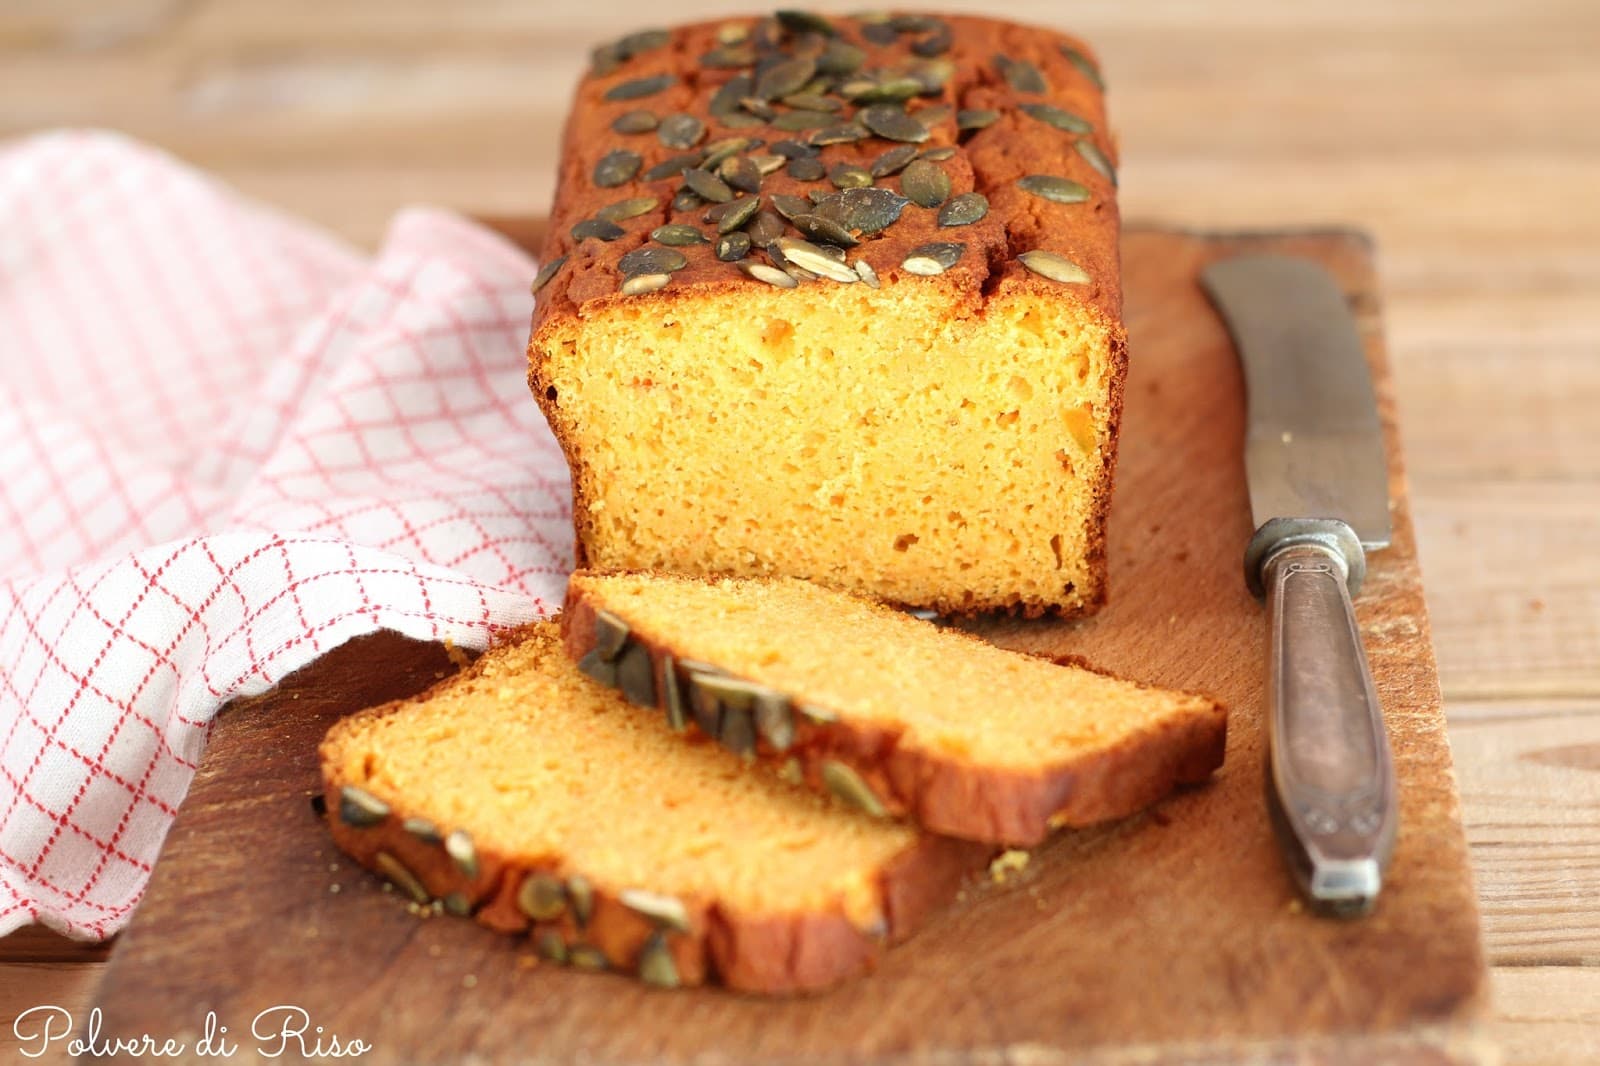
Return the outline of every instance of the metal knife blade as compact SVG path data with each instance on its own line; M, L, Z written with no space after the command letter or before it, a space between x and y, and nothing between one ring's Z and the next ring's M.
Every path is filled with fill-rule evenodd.
M1245 551L1245 581L1268 604L1269 642L1266 703L1268 799L1291 872L1312 904L1329 913L1348 917L1368 912L1377 900L1397 829L1394 772L1381 710L1352 605L1366 571L1365 549L1386 546L1390 538L1385 451L1364 350L1338 285L1310 261L1275 255L1250 255L1219 261L1203 270L1200 281L1229 328L1244 369L1248 394L1246 471L1257 530Z
M1202 281L1233 334L1245 374L1248 397L1246 461L1254 521L1258 527L1275 518L1336 518L1351 526L1366 549L1387 546L1390 536L1387 467L1373 389L1363 347L1341 291L1323 269L1306 260L1278 255L1250 255L1221 260L1205 270Z

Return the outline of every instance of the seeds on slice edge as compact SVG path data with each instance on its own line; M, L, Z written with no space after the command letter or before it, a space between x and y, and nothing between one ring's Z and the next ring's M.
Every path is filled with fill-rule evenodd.
M837 760L827 759L821 763L821 777L828 790L839 799L874 817L887 817L887 809L861 776L850 766Z
M1042 249L1034 249L1019 255L1018 259L1030 271L1042 277L1064 284L1084 284L1092 282L1092 278L1081 266L1064 256L1054 252Z
M913 274L921 276L935 276L943 273L957 262L965 252L965 245L954 242L932 242L913 248L902 262L902 268Z
M545 263L537 273L531 285L531 294L536 295L551 281L565 263L568 257L564 255Z
M619 894L618 899L624 906L649 919L660 927L686 933L690 931L690 920L688 910L681 900L671 895L640 889L624 889Z
M650 936L641 950L636 966L639 978L647 984L661 988L674 989L680 987L681 979L674 959L662 933L658 931Z
M341 821L350 826L360 828L373 826L381 823L389 817L391 810L390 805L367 790L354 785L344 785L340 793L339 813Z
M986 217L989 209L988 199L976 191L956 195L941 208L937 219L939 227L952 227L973 224Z
M1084 202L1090 199L1090 190L1082 184L1067 178L1045 174L1032 174L1017 180L1017 186L1028 193L1053 202L1064 204L1072 204Z
M773 243L788 262L818 275L840 283L853 283L859 280L859 276L854 269L830 257L819 247L809 242L795 238L782 237Z
M779 288L793 289L797 287L798 283L794 278L778 268L762 263L743 260L738 264L747 274L756 279Z
M431 896L416 875L396 857L387 851L378 851L374 858L374 864L384 877L408 895L415 903L426 904L431 901Z
M479 870L479 864L473 839L467 830L458 828L449 833L444 840L443 845L446 852L464 876L470 880L477 877Z
M559 878L545 873L535 872L527 875L517 892L516 901L519 910L530 919L537 921L549 921L560 917L567 909L567 894L565 886Z
M641 295L657 291L669 284L671 279L669 274L641 274L630 276L623 280L618 290L621 294L627 296ZM604 676L584 670L598 680L608 684L615 684L616 672L614 667ZM606 666L612 666L609 662Z
M1117 174L1111 162L1093 141L1087 139L1083 139L1076 142L1075 149L1090 165L1094 169L1109 180L1115 187L1118 183Z

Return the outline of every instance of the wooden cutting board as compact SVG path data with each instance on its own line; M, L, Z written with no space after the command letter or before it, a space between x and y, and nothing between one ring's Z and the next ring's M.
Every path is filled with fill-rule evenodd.
M484 1060L707 1063L1470 1062L1482 1053L1474 1028L1486 987L1478 923L1416 557L1369 241L1348 231L1213 236L1144 227L1126 235L1124 262L1132 361L1111 536L1112 606L1083 623L996 621L978 628L1009 647L1075 653L1121 674L1216 693L1232 707L1226 765L1214 780L1119 825L1062 836L1036 851L1021 875L1002 885L985 879L867 978L818 997L772 1002L709 990L661 993L620 977L578 974L535 963L528 946L452 918L419 919L335 850L307 801L317 784L314 747L339 715L422 686L452 668L440 650L383 633L348 644L261 696L224 712L140 908L114 952L98 993L103 1035L152 1033L193 1042L210 1010L248 1050L257 1012L288 1004L310 1014L306 1037L370 1043L369 1063ZM1315 919L1300 908L1271 836L1262 790L1263 615L1241 580L1241 553L1251 532L1241 458L1244 399L1233 350L1194 281L1206 261L1246 249L1304 254L1327 265L1345 286L1364 332L1389 441L1394 546L1376 556L1357 606L1394 746L1402 802L1400 834L1388 886L1375 915L1355 923Z

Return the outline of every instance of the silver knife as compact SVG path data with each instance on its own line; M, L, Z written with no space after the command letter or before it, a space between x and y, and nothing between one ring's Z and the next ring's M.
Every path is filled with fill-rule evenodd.
M1366 914L1377 900L1397 830L1396 791L1387 734L1352 605L1366 572L1366 552L1389 545L1388 474L1380 425L1365 353L1341 289L1321 267L1307 260L1279 255L1246 255L1220 260L1203 270L1200 282L1226 323L1242 363L1247 391L1246 473L1256 531L1245 553L1245 580L1269 611L1267 791L1275 825L1298 886L1319 911L1345 917Z

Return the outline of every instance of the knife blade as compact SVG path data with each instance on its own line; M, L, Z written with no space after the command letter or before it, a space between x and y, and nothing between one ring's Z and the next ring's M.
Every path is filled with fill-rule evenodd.
M1363 346L1339 285L1309 260L1279 255L1243 255L1217 261L1201 272L1201 285L1221 315L1241 360L1247 389L1246 474L1256 531L1245 551L1245 579L1252 592L1265 599L1269 617L1266 784L1273 821L1293 875L1312 905L1326 913L1351 917L1369 912L1378 899L1397 828L1394 774L1386 731L1352 604L1366 574L1366 551L1387 547L1391 533L1382 431Z

